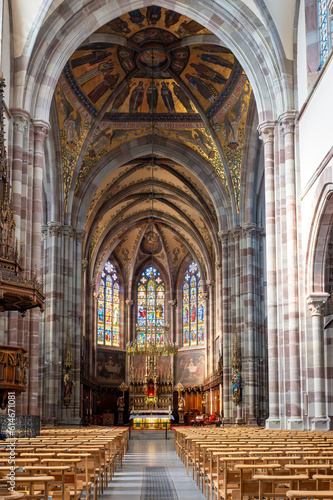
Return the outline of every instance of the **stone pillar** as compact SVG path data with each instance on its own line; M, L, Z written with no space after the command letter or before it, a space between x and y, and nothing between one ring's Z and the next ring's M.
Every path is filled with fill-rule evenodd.
M83 259L82 262L83 283L82 286L82 336L86 338L86 332L87 312L87 308L89 307L87 301L87 273L88 265L89 263L87 259Z
M229 326L229 285L228 281L229 271L228 245L229 239L229 233L226 229L222 231L219 231L218 235L220 239L222 248L222 329L223 347L222 351L223 355L223 419L225 423L229 423L231 419L231 413L230 409L231 405L231 398L230 385L231 377L230 370L231 350Z
M255 407L256 396L255 361L256 354L255 335L254 300L254 286L255 274L254 257L255 251L254 238L256 230L256 223L248 223L243 225L246 236L246 283L247 297L245 309L247 317L245 321L247 333L247 339L244 339L247 345L247 356L248 366L246 383L248 395L248 414L246 420L249 425L256 425L257 423Z
M312 337L313 341L312 345L313 349L312 357L313 363L310 367L313 372L313 394L314 408L314 413L315 415L311 422L311 430L330 430L330 419L327 414L325 379L324 342L323 327L323 312L324 306L329 296L329 293L313 293L307 297L307 301L311 313L312 325Z
M169 337L172 342L176 342L176 316L177 300L178 299L174 298L170 300L169 299L168 303L170 307L170 328Z
M61 391L59 365L61 353L60 348L61 345L59 332L60 328L59 301L59 289L58 268L60 237L62 224L57 221L50 221L47 225L49 234L47 240L47 262L48 272L46 276L45 288L46 298L44 341L43 352L44 350L44 374L43 381L44 405L43 423L54 424L58 416L60 402L59 393Z
M206 284L209 290L209 336L207 336L208 348L209 372L208 370L209 375L213 373L214 367L213 358L214 360L214 340L213 336L215 331L215 303L214 284L215 286L214 280L207 280Z
M288 428L293 429L299 429L303 428L303 422L301 412L300 357L299 344L299 315L298 292L297 225L296 194L295 155L295 112L287 112L280 116L280 121L282 132L284 139L285 163L286 187L286 220L287 242L288 293L288 319L289 341L289 375L290 381L286 380L287 385L290 389L290 416L287 422Z
M278 357L277 314L276 285L277 287L276 266L275 207L274 159L274 134L275 122L266 121L259 125L258 129L264 144L265 194L266 228L266 250L267 272L267 327L268 331L269 389L269 417L266 423L266 428L280 428L281 424L279 410L279 391L278 372L279 368Z
M131 332L131 327L132 321L131 323L132 313L132 306L134 305L134 301L132 299L128 298L125 301L126 305L127 315L127 330L126 343L130 342L132 337Z
M203 296L205 303L204 315L205 321L205 378L207 378L209 374L209 333L210 329L209 324L209 310L208 312L209 304L209 294L206 290L203 294Z

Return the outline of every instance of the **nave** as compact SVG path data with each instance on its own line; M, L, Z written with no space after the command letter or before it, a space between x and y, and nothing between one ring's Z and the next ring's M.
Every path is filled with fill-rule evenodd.
M129 448L123 460L123 467L117 470L109 486L105 491L102 500L183 500L203 500L205 497L197 487L191 477L187 476L185 467L177 456L174 446L174 432L168 432L168 437L166 441L164 431L143 432L133 432L129 444Z

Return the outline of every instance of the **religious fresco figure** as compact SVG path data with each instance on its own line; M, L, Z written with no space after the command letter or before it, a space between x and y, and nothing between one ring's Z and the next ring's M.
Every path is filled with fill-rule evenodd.
M117 73L115 75L111 74L104 75L104 81L95 87L93 91L92 91L88 94L88 98L95 104L108 90L113 90L115 87L117 83L120 76L120 75L121 74Z
M87 64L90 66L94 65L103 61L109 57L110 53L104 50L103 51L99 50L94 50L89 54L85 55L71 60L70 63L72 68L74 68Z
M214 103L217 97L213 92L211 88L206 85L201 79L196 76L187 73L185 76L188 79L189 83L193 89L198 91L202 96L203 97L209 101L209 102ZM216 92L215 90L215 94L217 94Z
M174 113L175 111L174 103L172 93L168 86L167 82L162 82L161 87L161 96L165 105L170 113Z
M158 97L158 93L157 86L155 82L151 82L147 89L147 103L148 101L149 110L152 114L156 112Z
M130 21L134 24L135 24L141 28L144 26L145 17L142 13L140 9L136 9L134 10L129 12L130 17Z
M165 13L165 27L168 28L169 28L174 25L178 22L181 16L182 15L171 10L166 10Z
M214 54L208 54L204 53L199 56L201 60L227 68L232 69L234 65L233 63L222 57Z
M131 82L129 82L126 80L118 94L116 96L112 105L112 112L117 112L121 106L122 106L129 95L131 86Z
M90 158L97 157L98 153L111 144L113 136L111 129L107 128L106 128L101 131L93 141L88 151L88 154Z
M147 18L148 25L156 25L156 23L160 20L161 16L161 7L153 6L149 6L148 8L147 6L146 16L146 20Z
M109 72L113 70L115 64L111 61L106 61L99 64L99 65L92 69L86 72L82 75L77 78L77 82L82 86L90 80L97 76L101 73L104 75L109 73Z
M181 36L189 35L190 34L194 34L202 30L203 26L195 21L191 20L192 21L184 21L180 26L177 31L177 34Z
M144 96L144 92L143 81L140 81L138 85L132 91L129 103L129 112L131 113L135 113L139 110L138 109L142 104Z
M194 68L197 72L197 76L213 82L219 84L225 84L227 80L224 76L210 68L204 64L200 63L199 64L191 63L190 66Z
M128 23L120 18L120 17L117 18L107 23L114 31L125 34L126 33L130 33L131 31L128 27Z
M187 96L181 87L174 82L172 82L173 87L173 91L175 95L179 101L186 110L189 113L193 112L193 110L190 99Z

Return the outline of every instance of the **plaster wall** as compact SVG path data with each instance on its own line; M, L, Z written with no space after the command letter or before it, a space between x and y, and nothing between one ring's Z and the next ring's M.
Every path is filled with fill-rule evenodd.
M19 57L22 53L26 42L32 27L35 21L40 8L45 2L45 0L30 0L26 1L20 0L12 0L13 25L14 37L13 35L14 43L14 57Z
M3 17L2 28L1 41L0 39L1 47L0 53L1 60L0 67L5 79L6 85L4 93L6 103L9 108L10 104L9 99L10 94L11 78L11 61L10 57L11 49L10 26L10 21L8 4L8 0L4 0L4 1L1 7L1 13Z
M298 109L300 109L304 103L308 95L307 74L306 44L306 38L305 15L305 4L304 0L301 0L298 22L297 31L297 62L296 60L297 68L297 81L298 103Z
M278 2L275 0L267 0L265 3L274 22L277 30L279 34L285 53L287 59L293 59L293 28L294 22L295 8L296 0L279 0Z
M332 89L333 73L333 63L331 59L324 69L321 78L313 92L299 120L299 137L301 184L302 192L320 164L328 153L332 146L331 118L333 111Z

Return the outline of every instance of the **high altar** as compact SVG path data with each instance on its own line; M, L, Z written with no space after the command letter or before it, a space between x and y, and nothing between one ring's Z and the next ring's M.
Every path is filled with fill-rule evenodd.
M136 356L131 356L130 365L130 384L129 389L131 413L130 419L133 420L133 427L136 429L161 429L170 428L170 424L173 417L171 413L173 401L173 382L171 360L169 357L169 367L166 373L160 373L157 369L157 356L140 356L141 359L135 361ZM135 370L135 365L140 365L144 364L144 372L139 370Z

